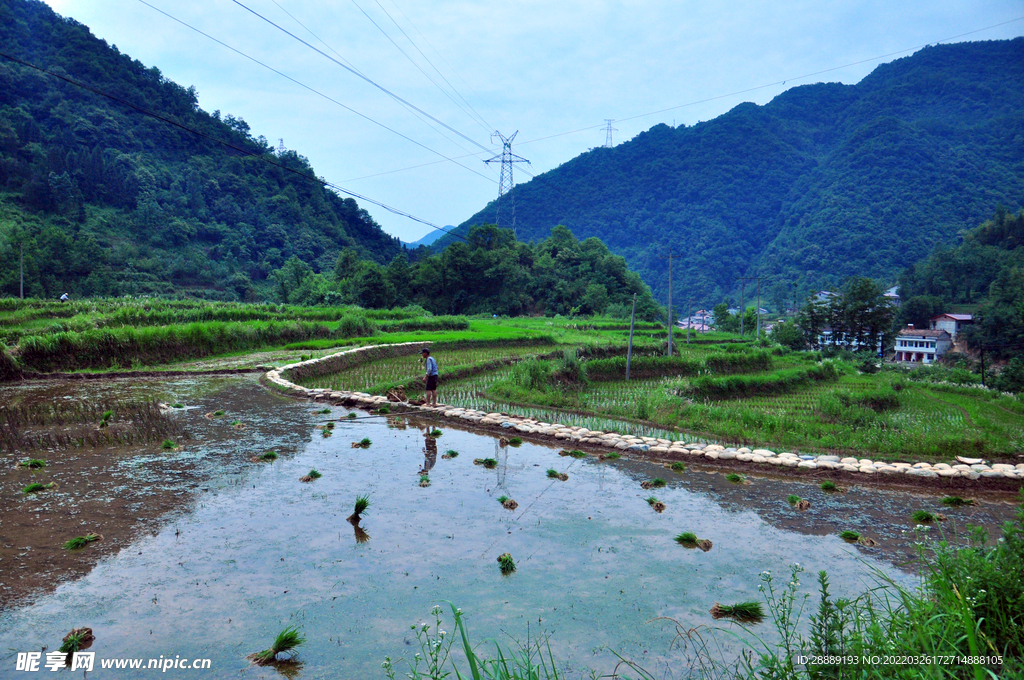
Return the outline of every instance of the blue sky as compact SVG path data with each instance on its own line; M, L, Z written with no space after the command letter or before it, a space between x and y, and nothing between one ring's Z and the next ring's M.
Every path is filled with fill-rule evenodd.
M173 21L139 0L45 0L56 11L89 26L93 33L183 86L195 85L203 109L243 117L254 132L309 157L317 173L330 181L440 225L460 223L497 195L497 169L481 162L501 149L490 142L490 132L519 132L514 151L532 161L529 171L538 175L605 141L604 119L615 119L615 144L659 123L689 125L716 117L746 100L762 104L789 87L820 81L857 82L879 64L909 54L908 50L952 38L956 41L1002 39L1024 35L1024 4L1017 0L942 1L839 1L781 0L773 3L717 0L578 1L508 0L500 3L463 0L238 0L454 129L458 135L418 115L373 86L259 18L232 0L145 0L152 5L419 143L421 147L303 88ZM369 212L390 233L411 242L431 228L367 204ZM517 168L516 183L530 179Z

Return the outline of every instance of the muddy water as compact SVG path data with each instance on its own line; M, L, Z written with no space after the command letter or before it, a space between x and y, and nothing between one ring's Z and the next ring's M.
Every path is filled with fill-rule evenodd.
M615 650L659 673L680 663L668 650L673 627L651 619L670 616L687 627L714 623L707 612L712 605L760 598L757 575L767 569L784 578L793 561L803 564L808 586L816 570L828 569L836 596L856 595L872 584L875 569L911 586L916 578L899 568L914 537L909 514L917 508L937 509L937 498L866 489L830 495L804 483L753 478L748 485L730 484L722 475L694 469L678 474L647 462L562 458L555 448L536 445L499 449L493 438L443 426L436 456L415 424L398 427L378 417L348 421L342 408L324 416L311 404L281 403L267 409L259 387L241 380L232 389L237 410L252 409L242 420L260 423L261 436L305 442L271 464L246 464L210 481L209 490L155 534L144 535L76 581L66 583L32 605L0 614L1 677L14 674L13 652L56 646L71 627L90 626L95 632L97 658L203 657L212 659L212 671L186 673L190 677L223 677L247 669L246 654L264 649L283 626L299 625L309 640L301 650L303 678L380 678L383 655L411 657L418 649L408 626L427 619L432 605L448 600L465 610L473 639L549 633L555 655L567 664L568 677L587 677L585 669L611 672ZM1013 514L1010 504L984 503L949 521L995 524ZM372 505L360 525L371 539L361 544L347 518L357 494L370 493ZM684 530L714 542L711 552L684 549L671 539ZM876 549L845 544L834 532L854 528L880 541ZM506 551L514 555L518 570L503 578L495 558ZM785 503L789 493L810 499L813 508L800 514ZM146 677L146 672L96 670L90 677ZM656 476L668 480L667 488L643 491L639 483ZM653 493L668 506L663 514L654 513L644 499ZM333 436L324 439L316 426L332 417L337 424ZM473 458L498 458L495 471L473 465ZM272 669L248 668L246 677L277 677ZM298 480L315 467L324 477L306 485ZM520 505L511 513L496 501L504 494ZM546 478L548 467L569 474L566 482ZM367 450L349 446L366 436L374 442ZM419 487L423 469L430 477L429 487ZM449 448L461 453L455 459L442 458ZM192 454L205 457L201 439Z

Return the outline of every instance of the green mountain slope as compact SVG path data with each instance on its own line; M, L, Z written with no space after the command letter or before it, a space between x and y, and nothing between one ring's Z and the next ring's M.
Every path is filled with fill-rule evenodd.
M1024 37L1013 40L936 46L879 67L857 85L817 84L792 88L764 106L746 103L713 120L690 127L657 126L616 147L594 149L515 189L517 232L524 240L542 238L557 224L567 224L579 238L598 237L639 272L663 300L667 289L667 265L660 257L670 250L683 254L674 273L676 301L692 296L697 304L711 304L738 290L738 276L763 276L762 293L791 299L857 274L891 280L902 269L992 214L998 204L1024 206L1024 111L1019 104L1024 93ZM465 221L459 228L494 220L492 205Z
M0 57L0 295L18 295L19 249L24 248L26 296L55 296L64 290L84 294L166 293L187 290L215 298L258 297L267 275L295 254L318 270L332 268L340 251L348 246L377 263L390 261L401 249L399 241L387 235L357 203L323 188L307 160L294 151L274 151L263 137L253 138L244 119L201 111L194 88L183 88L91 35L86 26L59 16L38 0L0 0L0 52L78 81L202 133L205 139L14 61ZM224 147L217 139L256 156Z

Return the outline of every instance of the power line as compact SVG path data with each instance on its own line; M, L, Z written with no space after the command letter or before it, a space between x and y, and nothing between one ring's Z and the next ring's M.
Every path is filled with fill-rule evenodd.
M468 142L487 152L492 151L472 139L408 101L352 68L307 42L271 20L248 7L237 0L232 0L232 2L299 42L383 92L397 101L410 107L422 115L439 124Z
M374 24L378 29L426 78L454 104L475 122L488 132L491 128L485 121L469 111L446 90L442 87L404 50L384 30L355 0L350 0L364 16ZM429 60L401 27L380 3L376 0L374 2L416 50L448 85L454 91L452 85Z
M337 100L253 57L151 4L145 0L137 0L141 3L177 23L211 40L237 54L265 68L307 90L396 135L416 145L489 181L495 182L494 178L488 176L460 163L455 159L435 150L380 122L356 110Z
M44 73L79 88L118 103L131 109L199 137L216 143L231 149L245 156L250 157L320 185L382 208L396 215L404 217L439 230L468 242L464 237L431 222L363 195L351 191L321 178L311 176L270 159L265 152L258 153L200 131L86 84L0 51L0 56L22 66Z
M514 197L511 193L514 187L513 170L513 163L531 163L527 159L512 153L511 148L512 142L518 134L518 130L507 138L496 130L491 137L496 136L502 141L503 147L502 153L484 161L486 164L500 162L500 170L499 193L496 208L496 219L495 224L500 227L502 213L505 208L504 204L507 200L511 206L507 209L511 214L511 228L514 236L516 235L515 220L515 208Z

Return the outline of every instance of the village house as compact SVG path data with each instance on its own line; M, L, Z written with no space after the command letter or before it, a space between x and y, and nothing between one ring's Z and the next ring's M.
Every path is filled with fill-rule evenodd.
M947 352L952 345L952 336L945 330L933 330L915 329L912 324L897 333L895 351L895 362L910 363L931 364Z
M955 341L956 336L965 326L973 323L973 316L970 314L958 314L945 313L930 318L930 328L933 330L943 330L950 334L952 340Z

